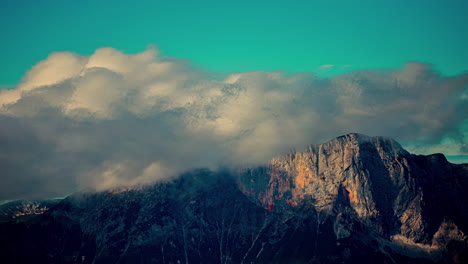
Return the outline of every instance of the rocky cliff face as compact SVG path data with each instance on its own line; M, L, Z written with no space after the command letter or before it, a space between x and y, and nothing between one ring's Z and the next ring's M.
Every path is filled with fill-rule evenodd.
M353 231L352 222L341 220L345 217L350 217L384 238L425 248L429 255L442 248L446 247L447 237L465 240L468 220L467 186L468 172L466 165L455 165L448 162L441 153L428 156L412 155L405 150L394 140L382 137L371 137L359 134L349 134L319 145L311 145L304 153L292 153L272 160L267 167L241 170L239 180L242 191L270 211L286 210L308 200L323 217L336 217L335 230L337 240L350 236Z
M392 139L349 134L320 145L309 146L305 152L292 153L275 159L263 167L240 169L236 172L199 170L188 173L173 182L141 188L71 196L29 222L9 222L0 225L0 255L6 263L136 263L383 263L462 263L467 260L468 205L468 166L451 164L440 154L425 156L411 155Z

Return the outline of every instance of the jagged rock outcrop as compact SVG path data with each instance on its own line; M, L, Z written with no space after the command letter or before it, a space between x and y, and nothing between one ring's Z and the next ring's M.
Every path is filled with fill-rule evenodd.
M467 165L457 165L449 163L441 153L427 156L410 154L392 139L381 137L371 137L353 133L332 140L323 144L310 146L305 152L292 153L272 160L267 167L241 170L239 180L242 191L256 200L267 210L286 210L299 204L307 198L311 200L317 211L325 215L336 215L339 228L337 238L347 237L352 230L340 224L344 208L357 220L388 239L394 236L401 236L414 243L420 243L440 248L441 244L435 241L435 234L449 221L458 229L467 230L468 210L466 191L468 175ZM464 236L460 235L457 237L462 240Z
M468 164L451 164L440 154L425 156L410 154L392 139L354 134L349 134L320 145L311 145L303 152L291 153L272 160L267 166L240 169L235 172L199 170L187 173L172 182L134 189L124 189L98 193L79 193L69 197L37 217L25 222L9 222L0 225L0 253L4 263L147 263L464 263L468 257L468 204Z

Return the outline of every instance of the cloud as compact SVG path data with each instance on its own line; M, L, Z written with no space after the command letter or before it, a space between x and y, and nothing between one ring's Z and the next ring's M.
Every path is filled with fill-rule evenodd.
M320 70L330 69L336 66L331 64L325 64L327 65L322 65L318 67Z
M15 89L0 91L0 166L2 170L0 189L0 199L47 197L59 196L83 188L104 189L124 185L167 180L190 168L262 163L279 154L295 149L301 150L310 143L320 143L340 135L351 132L388 136L417 147L436 146L448 137L460 150L467 147L466 120L468 74L449 77L441 76L427 64L412 62L399 69L356 71L327 79L315 77L313 73L293 74L257 71L231 74L221 78L213 78L201 69L193 67L186 61L160 56L154 47L137 54L126 54L112 48L101 48L89 57L67 52L54 53L31 69Z
M452 156L446 156L447 160L451 162L452 163L457 163L461 164L464 163L468 163L468 155L456 155Z

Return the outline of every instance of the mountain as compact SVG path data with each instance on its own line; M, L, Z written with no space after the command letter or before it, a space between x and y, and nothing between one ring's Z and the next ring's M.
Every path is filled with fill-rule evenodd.
M0 255L3 263L414 263L468 263L468 249L468 164L450 164L441 153L427 156L409 154L394 140L382 137L371 137L359 134L348 134L319 145L311 145L303 152L295 152L273 159L265 166L214 171L199 169L184 174L170 182L135 188L122 188L96 193L75 193L44 212L24 221L10 221L0 224Z

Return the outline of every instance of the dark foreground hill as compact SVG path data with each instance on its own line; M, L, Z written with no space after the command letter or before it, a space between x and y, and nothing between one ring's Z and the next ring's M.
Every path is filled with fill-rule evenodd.
M274 159L267 166L226 171L197 170L184 174L172 182L137 188L121 189L97 193L79 193L70 196L41 214L23 221L13 220L0 224L0 263L415 263L468 263L468 164L451 164L440 154L425 156L410 154L393 140L380 137L369 137L358 134L349 134L320 145L312 145L304 153L293 153Z

